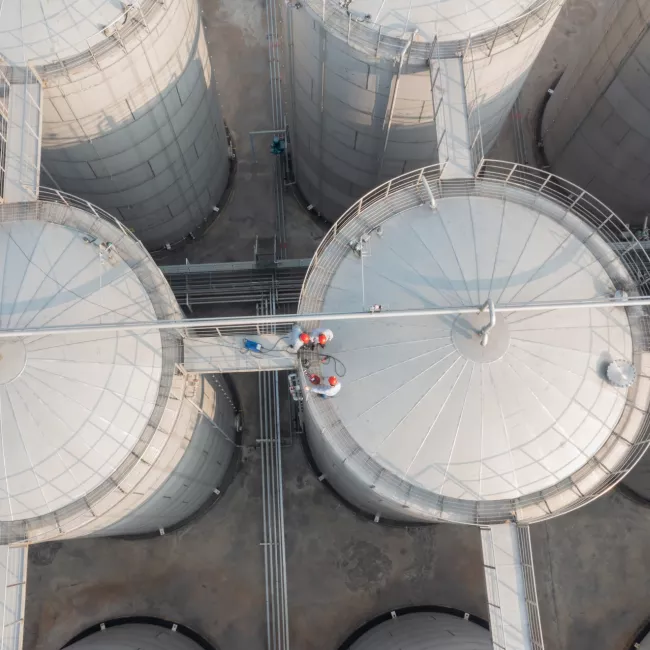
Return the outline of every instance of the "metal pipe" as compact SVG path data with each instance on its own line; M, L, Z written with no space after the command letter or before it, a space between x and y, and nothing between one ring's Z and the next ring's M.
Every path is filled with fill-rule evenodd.
M104 332L180 329L199 327L222 328L232 326L254 326L274 324L290 324L298 322L328 320L328 321L437 316L480 313L483 305L464 306L406 310L338 313L315 313L237 317L226 317L191 319L172 321L150 321L112 324L76 325L52 327L0 330L0 338L22 338L49 335L59 335ZM650 296L623 300L548 302L494 306L494 312L547 311L558 309L600 308L650 306Z
M489 336L489 332L493 329L496 324L496 314L494 304L492 298L488 298L481 308L481 312L485 311L486 307L489 311L489 323L484 327L480 330L479 334L481 337L481 345L486 346L488 342Z

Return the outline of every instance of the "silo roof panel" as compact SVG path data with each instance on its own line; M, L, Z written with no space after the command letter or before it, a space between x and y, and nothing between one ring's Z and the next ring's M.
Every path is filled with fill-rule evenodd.
M161 339L158 331L133 334L126 332L0 339L0 519L13 521L44 515L79 499L110 476L131 451L147 425L155 405L162 372ZM26 220L0 223L0 329L151 320L156 318L149 296L132 271L115 250L100 251L101 242L74 229L52 223Z

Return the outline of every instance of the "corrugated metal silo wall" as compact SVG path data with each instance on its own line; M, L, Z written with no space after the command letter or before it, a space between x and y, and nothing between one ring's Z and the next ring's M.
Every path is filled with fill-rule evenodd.
M582 55L566 70L547 105L543 119L542 130L545 153L554 172L571 180L598 197L626 221L638 224L650 210L650 194L648 190L650 173L650 0L615 0L602 19L595 23L582 42Z
M405 172L438 162L437 142L429 65L407 61L400 70L398 91L393 105L392 95L398 79L399 61L377 58L373 52L363 52L328 30L305 2L300 9L293 9L285 22L289 28L286 34L287 65L292 89L292 118L290 122L296 178L302 193L328 220L334 220L361 196L380 183ZM526 33L519 41L514 35L511 44L498 47L487 57L485 44L475 53L476 87L468 89L479 99L486 154L498 134L557 15L557 7L540 28Z
M217 99L215 83L196 0L170 0L149 13L147 30L143 25L131 40L126 41L126 53L116 39L110 52L81 63L66 65L63 71L49 72L44 67L45 95L43 125L43 164L63 190L82 196L124 220L150 249L179 241L208 217L224 190L229 172L227 139ZM128 20L139 20L136 14Z
M139 624L127 624L108 628L90 635L70 646L70 650L200 650L200 646L189 638L179 633L155 625Z
M467 56L464 62L465 75L468 85L468 96L473 95L473 87L471 82L470 69L473 65L476 76L476 90L479 100L480 119L484 153L487 157L507 118L511 109L519 94L531 68L553 25L556 12L543 26L525 35L518 43L513 37L513 45L496 48L489 57L483 54L485 48L477 48L476 52Z
M100 530L94 535L101 536L146 534L170 528L189 519L216 495L215 489L224 488L223 481L233 456L236 432L234 410L222 386L211 378L195 376L195 382L191 380L175 428L185 438L166 466L162 465L155 470L167 476L163 484L150 490L142 504L114 524Z
M412 514L412 510L404 507L404 497L396 494L393 499L383 496L387 491L387 483L385 479L372 473L362 462L358 465L355 454L347 454L339 449L327 432L322 430L312 416L308 406L305 410L305 421L308 445L317 469L323 475L334 490L346 501L370 517L378 515L382 518L395 521L414 522L437 521L433 514L428 515L420 510L417 514ZM377 487L381 488L382 496L378 492Z

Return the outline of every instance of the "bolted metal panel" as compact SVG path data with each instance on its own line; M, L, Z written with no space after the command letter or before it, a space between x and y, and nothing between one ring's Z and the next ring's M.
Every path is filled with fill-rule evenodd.
M466 90L473 141L481 142L477 163L492 145L561 6L562 0L532 0L524 10L521 3L507 0L476 4L455 16L455 3L425 3L410 11L408 3L354 2L348 14L338 2L309 0L297 8L288 2L285 38L292 99L291 142L297 183L309 202L327 218L334 221L348 206L378 183L415 168L438 162L438 143L446 129L436 114L430 67L437 58L462 58L465 70ZM395 25L395 16L410 16L402 25ZM477 137L479 123L483 125L483 137Z
M207 220L226 186L229 171L228 144L218 103L215 82L196 0L142 0L124 9L120 3L102 3L108 28L88 34L88 26L102 23L90 10L96 3L76 3L74 12L65 12L64 23L39 3L30 2L34 23L21 34L30 47L7 49L14 58L22 56L36 66L44 82L42 162L60 188L89 200L126 222L150 250L177 243ZM12 0L1 10L11 21L17 3ZM0 28L0 38L8 41L11 35ZM38 39L49 33L44 43Z
M616 0L602 19L592 27L575 62L566 70L546 106L542 127L544 151L554 171L582 185L615 210L627 222L639 224L650 211L647 188L650 175L650 43L650 0Z

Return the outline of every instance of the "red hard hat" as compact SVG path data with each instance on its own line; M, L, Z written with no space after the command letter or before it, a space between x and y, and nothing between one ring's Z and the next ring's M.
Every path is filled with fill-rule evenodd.
M338 380L337 377L333 376L330 376L328 379L330 386L335 386L338 384Z
M308 333L304 333L304 332L300 334L299 338L302 342L306 344L310 342L310 337Z
M323 333L320 333L318 337L318 341L320 345L324 345L326 344L328 340L327 336Z

